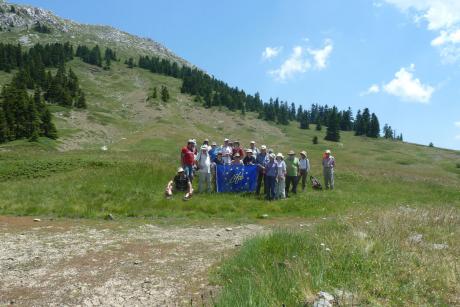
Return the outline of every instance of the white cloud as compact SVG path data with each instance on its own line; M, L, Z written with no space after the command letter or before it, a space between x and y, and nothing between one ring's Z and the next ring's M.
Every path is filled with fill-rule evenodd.
M435 90L432 86L423 84L420 80L414 77L413 73L415 70L415 65L411 64L410 68L402 68L397 72L395 74L395 78L388 83L383 86L383 90L387 93L394 96L398 97L405 101L409 101L421 103L429 103L431 97Z
M380 92L380 88L379 85L375 84L372 85L365 91L360 94L360 96L364 96L378 93Z
M278 56L281 52L283 48L284 47L266 47L262 54L262 59L265 60L270 60Z
M314 61L316 69L321 70L325 69L327 66L327 61L331 54L333 50L333 44L331 40L326 38L324 46L322 49L308 49L309 54L313 56Z
M276 80L280 81L284 81L290 78L299 73L303 73L310 69L311 65L310 60L306 56L304 49L300 46L295 46L289 58L285 60L279 68L274 70L269 71L269 74L275 77Z
M459 128L460 128L460 121L458 121L454 123L455 126Z
M460 0L385 0L386 2L395 6L404 12L410 13L414 13L414 20L417 24L425 20L428 31L429 30L438 32L438 36L431 41L431 45L439 49L441 57L445 63L452 63L460 60Z

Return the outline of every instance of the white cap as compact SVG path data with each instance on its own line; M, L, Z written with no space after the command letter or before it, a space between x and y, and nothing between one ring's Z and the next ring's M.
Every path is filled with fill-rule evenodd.
M254 152L250 149L248 149L247 148L246 153L252 153Z
M266 150L267 149L266 145L262 145L261 148L261 150Z
M188 142L189 143L194 143L194 140L193 139L189 139Z
M327 154L331 154L331 152L328 148L325 152Z
M177 171L178 173L183 172L184 172L184 169L181 167L179 167Z
M250 144L255 144L256 142L255 141L251 141Z
M275 156L278 157L284 158L284 157L282 153L279 153Z
M225 137L224 142L228 142L229 140L230 139L226 138Z

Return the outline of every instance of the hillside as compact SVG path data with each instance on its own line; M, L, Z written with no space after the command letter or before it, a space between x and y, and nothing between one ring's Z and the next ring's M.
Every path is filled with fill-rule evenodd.
M0 236L7 244L0 247L0 272L8 277L0 289L0 305L14 301L19 305L78 304L153 305L161 302L189 304L191 297L195 305L206 296L206 303L213 304L217 292L217 306L258 306L305 305L313 302L319 290L332 292L342 304L383 305L459 305L460 201L460 152L378 138L356 137L352 131L341 132L341 142L324 141L326 130L301 130L297 121L282 125L258 119L256 114L231 111L224 107L205 108L192 96L181 92L182 80L123 64L126 58L141 55L154 55L193 66L161 45L105 26L83 25L57 17L44 10L16 5L13 13L10 6L0 1L1 42L20 43L27 47L36 42L68 42L114 48L121 58L108 70L85 63L78 57L65 64L77 74L87 99L87 110L50 105L59 135L57 141L41 137L38 142L19 140L0 145L0 216ZM267 202L255 195L197 194L186 203L180 196L169 200L164 199L164 189L179 164L179 150L188 138L209 139L220 144L226 137L239 140L246 147L252 139L279 152L307 150L313 175L322 178L321 159L324 149L331 149L337 161L335 191L306 191L283 201ZM171 97L168 102L150 98L153 88L167 87ZM38 33L30 28L38 21L52 28L50 34ZM14 74L0 71L0 86L9 82ZM319 144L313 145L312 138L319 137ZM110 215L116 221L102 221ZM42 222L31 222L37 216Z

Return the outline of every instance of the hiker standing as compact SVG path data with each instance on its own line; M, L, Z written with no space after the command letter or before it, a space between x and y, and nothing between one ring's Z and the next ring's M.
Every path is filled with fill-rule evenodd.
M184 146L181 151L181 163L184 170L185 175L189 178L190 181L193 181L194 177L193 170L195 159L194 147L194 143L192 139L188 140L187 146Z
M211 160L212 162L216 159L217 155L218 151L219 153L219 148L217 146L216 142L213 142L208 152Z
M330 188L331 190L334 189L334 177L335 159L331 154L331 150L326 150L322 160L323 172L324 179L325 183L325 188L328 189Z
M230 164L232 159L232 148L230 144L230 140L226 138L224 141L224 143L222 146L221 151L223 156L224 164Z
M255 141L251 141L250 144L250 149L252 150L252 154L255 159L257 159L258 153L259 155L259 150L256 146L256 142Z
M205 187L208 193L212 192L211 191L211 163L206 145L202 145L200 153L197 155L196 162L197 167L199 174L199 192L203 194Z
M256 194L260 196L261 185L262 187L262 181L263 181L265 185L265 180L264 176L266 173L265 166L266 164L269 160L269 156L267 153L267 149L265 145L262 145L259 153L256 158L256 164L258 167L258 172L257 183Z
M276 189L276 199L284 199L286 198L285 189L286 173L287 175L286 168L286 164L284 160L284 155L283 157L282 153L278 153L276 157L277 173L277 181L275 191Z
M275 199L276 195L276 190L275 192L278 167L276 162L275 161L275 155L271 154L267 160L264 165L265 173L265 180L264 178L265 186L265 198L270 201Z
M292 188L291 192L296 195L299 173L299 161L297 157L295 157L295 152L291 150L288 154L288 158L285 160L287 173L286 180L286 185L285 189L286 197L289 197L289 191L292 183Z
M237 153L239 154L241 159L244 157L244 153L243 149L240 146L240 142L238 141L234 141L233 143L233 147L232 154L233 152L233 156L234 158Z
M211 178L213 191L217 191L216 180L217 173L217 169L218 165L224 165L224 161L222 157L222 152L218 151L220 152L217 152L217 157L213 160L212 161L211 166L212 164L211 170L212 174Z
M308 179L308 174L310 171L310 166L309 159L308 159L306 151L302 151L300 154L299 165L300 176L302 183L302 191L305 191L306 187L307 177Z

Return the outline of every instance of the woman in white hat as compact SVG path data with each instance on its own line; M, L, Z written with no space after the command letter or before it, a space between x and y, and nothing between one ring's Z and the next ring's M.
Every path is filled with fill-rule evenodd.
M331 155L331 151L329 149L325 151L322 162L323 169L323 173L325 184L325 188L328 189L330 188L331 190L334 189L334 176L335 158Z
M285 199L285 183L287 171L286 170L286 164L284 160L284 157L282 153L278 153L276 156L277 174L277 181L275 190L276 192L276 198L279 199Z

